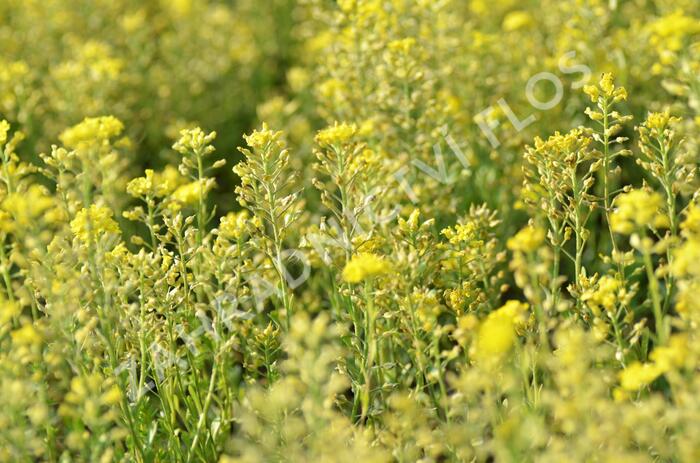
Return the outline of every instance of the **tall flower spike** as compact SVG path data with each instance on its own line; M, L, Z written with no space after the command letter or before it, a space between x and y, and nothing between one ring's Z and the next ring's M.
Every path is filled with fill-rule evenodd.
M292 190L296 185L297 176L289 170L289 153L282 138L283 133L270 130L267 124L263 124L261 129L244 136L249 148L238 148L245 157L244 161L236 165L232 170L241 177L241 184L235 188L239 203L251 212L256 220L251 221L251 225L258 224L255 236L249 243L269 258L278 277L278 291L283 304L287 330L291 327L292 297L287 281L289 276L284 263L285 240L289 237L292 225L300 216L300 193Z

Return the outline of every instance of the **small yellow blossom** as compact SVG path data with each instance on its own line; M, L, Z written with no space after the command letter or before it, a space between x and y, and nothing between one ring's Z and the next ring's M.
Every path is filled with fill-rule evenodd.
M199 152L202 154L207 154L214 150L210 145L216 137L216 132L205 133L201 128L197 127L192 129L184 129L180 131L180 137L173 145L173 149L182 154L186 154L192 152Z
M22 227L28 227L37 219L42 216L46 217L47 211L55 207L56 203L55 199L43 185L34 184L29 187L27 191L13 193L7 196L2 203L2 208L7 212L11 214L14 219L13 228Z
M10 322L21 314L22 310L21 306L17 302L13 302L5 300L0 300L0 328L4 325Z
M614 202L615 207L610 216L612 230L621 234L630 234L639 229L645 227L662 228L668 228L668 218L662 211L664 201L660 194L655 192L651 192L641 189L637 189L619 195Z
M118 404L121 400L122 396L120 389L117 385L112 385L101 397L101 401L106 405L114 405Z
M42 338L38 331L35 328L32 323L26 323L20 328L12 332L11 336L13 343L19 346L31 346L38 345L42 342Z
M600 87L607 96L612 96L615 87L614 84L613 77L611 73L604 73L601 78L599 84Z
M516 337L515 328L513 321L506 317L489 317L480 325L477 336L476 349L476 357L487 359L507 353L511 349L515 342Z
M369 278L389 273L391 268L389 263L382 257L375 254L367 253L360 253L353 256L343 269L342 274L343 280L349 283L358 283Z
M584 93L589 96L592 102L597 103L602 98L616 102L627 100L627 90L623 87L615 87L614 78L611 73L604 73L597 85L588 85L584 86Z
M689 238L692 237L700 237L700 204L696 203L692 203L687 209L685 218L682 224L681 223L681 228L685 236Z
M77 213L75 218L70 223L71 230L76 237L83 241L88 241L92 235L96 237L105 233L120 233L119 225L114 221L112 211L107 207L94 204L88 208L84 208Z
M256 130L248 135L244 135L244 138L249 146L254 149L264 150L270 143L275 143L281 147L282 143L280 139L282 132L270 130L267 124L263 122L261 130Z
M592 102L597 102L599 97L600 97L600 92L597 86L593 85L585 85L583 90L585 94L589 96Z
M643 364L639 362L634 362L620 372L619 376L622 389L633 392L651 383L664 372L656 365L652 363L647 363Z
M663 112L653 112L649 113L645 122L644 121L644 126L649 129L656 130L661 132L667 128L670 123L676 123L680 121L680 118L671 116L668 109Z
M339 124L335 121L334 125L320 131L316 135L315 139L318 144L330 146L334 145L338 145L349 142L357 131L357 127L353 124L350 125L345 123Z
M655 48L662 59L666 59L668 65L676 61L675 53L682 49L685 38L700 33L700 19L687 14L680 9L672 13L659 18L650 23L648 27L651 33L650 44Z
M674 257L671 268L673 274L679 277L690 276L697 278L700 277L700 240L692 239L685 242L673 252Z
M171 165L167 165L161 172L154 172L154 184L166 194L170 194L179 187L187 183L187 178L182 175L177 168Z
M412 37L408 37L403 39L395 40L389 43L388 46L389 49L394 52L400 52L405 54L409 52L416 44L416 40Z
M507 14L503 21L502 26L503 30L507 32L515 31L531 25L533 22L532 16L528 12L522 11L514 11Z
M676 368L682 367L685 362L688 352L688 342L686 334L676 334L670 338L667 345L659 346L654 349L650 355L650 362L646 363L635 362L619 373L621 389L634 392L651 383L657 378L663 374L667 373Z
M2 145L6 143L7 139L7 135L9 131L10 127L9 123L5 120L0 120L0 145Z
M659 369L661 371L665 373L675 368L682 367L688 354L688 339L686 334L675 334L669 338L667 345L656 347L650 355L650 358Z
M218 228L218 235L228 239L235 240L242 236L246 229L246 225L250 218L248 211L244 210L237 212L232 212L221 218L219 227Z
M112 116L105 116L101 117L93 117L84 119L82 122L62 132L59 138L65 147L73 149L77 149L94 144L97 146L105 144L122 133L124 126L121 121Z
M144 177L139 177L132 180L127 184L127 193L134 197L144 197L146 196L161 197L165 196L171 192L171 185L164 179L159 178L152 169L146 169Z
M516 339L517 331L527 323L527 318L526 313L529 305L515 300L510 300L504 305L489 314L481 324L478 330L476 344L476 357L479 359L492 359L500 356L508 352L513 346Z
M545 230L534 225L528 225L523 228L514 236L508 239L506 245L511 251L532 252L538 249L545 239Z
M444 228L441 232L450 242L452 244L467 243L480 244L477 235L479 231L479 228L477 224L473 222L468 222L464 224L458 224L453 228Z
M202 181L194 181L177 188L172 194L172 198L181 203L187 205L195 204L199 201L201 197L206 195L213 185L212 182Z
M615 308L621 296L622 285L619 279L609 275L605 275L599 279L596 287L587 290L581 295L581 300L587 304L594 314L598 315L601 308L608 312L612 312Z

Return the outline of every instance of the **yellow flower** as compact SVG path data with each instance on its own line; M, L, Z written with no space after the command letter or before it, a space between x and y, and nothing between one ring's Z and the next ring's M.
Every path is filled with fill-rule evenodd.
M637 189L626 193L623 193L616 197L614 202L615 208L612 212L610 217L612 230L621 234L630 234L639 229L648 226L656 228L668 228L668 217L661 212L664 202L660 194L656 192L651 192L641 189Z
M244 135L244 138L249 146L254 149L264 150L270 143L277 143L281 147L283 143L278 139L282 136L282 131L276 131L270 130L267 124L263 122L261 130L256 130L248 135Z
M688 353L688 343L687 336L683 334L677 334L670 337L668 341L668 345L656 347L650 355L650 358L659 370L665 373L679 367L683 366Z
M64 146L73 149L79 149L93 144L98 146L106 143L111 139L120 135L124 129L123 123L113 116L105 116L101 117L86 118L80 123L62 132L59 137Z
M597 102L598 98L599 98L600 94L598 87L594 85L585 85L583 90L585 94L589 96L592 102Z
M34 327L32 323L27 323L20 328L10 333L13 343L19 346L30 346L37 345L41 344L42 340L41 336Z
M683 233L686 237L700 237L700 206L696 203L691 203L687 209L686 216L681 226Z
M0 327L10 322L21 314L22 310L21 306L17 302L13 302L5 300L0 300Z
M507 14L503 21L502 26L503 30L507 32L511 32L528 26L532 24L532 16L528 12L520 11L514 11Z
M219 236L233 240L238 239L244 232L246 228L246 224L250 219L248 212L249 211L243 210L239 212L232 212L221 218L219 227L218 228L218 232Z
M127 185L126 191L130 195L137 198L146 196L159 197L164 197L173 191L184 179L173 166L168 166L163 173L156 173L151 169L145 169L145 176L132 179ZM174 171L175 179L170 179Z
M513 321L515 327L519 330L527 324L528 318L528 312L529 304L516 300L510 300L494 312L498 316L506 317Z
M612 96L615 87L613 77L611 73L604 73L601 78L599 82L600 87L607 96Z
M107 391L103 393L101 397L101 401L106 405L114 405L118 404L121 400L122 396L120 389L117 385L112 385Z
M204 181L194 181L181 186L174 191L172 195L173 199L181 203L188 205L197 203L201 197L206 195L213 185L212 182Z
M3 145L7 140L7 135L9 131L10 127L9 123L5 120L0 120L0 145Z
M538 248L543 242L545 238L545 230L539 227L532 225L528 225L523 228L513 237L509 238L506 244L507 248L513 251L532 252L538 249Z
M84 241L88 241L91 235L96 236L106 233L119 233L120 231L118 224L113 219L112 211L108 207L100 206L93 204L88 208L84 208L77 213L75 218L70 223L71 230L75 236Z
M584 86L584 93L590 97L591 101L595 103L602 97L606 99L611 99L615 102L623 101L627 99L627 90L623 87L615 87L614 78L611 73L604 73L599 81L597 86L593 85L588 85Z
M659 367L652 363L647 363L643 364L639 362L634 362L620 372L619 376L622 389L633 392L636 391L652 382L663 373Z
M466 222L468 223L455 225L454 229L447 227L440 232L449 240L451 244L467 243L480 244L480 242L477 238L479 228L477 224L473 222Z
M216 132L211 132L206 134L201 128L197 127L193 129L184 129L180 131L180 137L173 145L173 149L182 154L186 154L192 152L198 152L202 154L207 154L215 150L210 145L216 137Z
M671 268L674 275L678 277L690 276L693 277L700 277L700 240L696 239L692 239L685 242L673 252L674 257Z
M668 61L662 64L672 64L676 58L675 53L682 49L685 38L700 33L700 20L692 16L685 13L680 9L672 13L664 16L649 24L648 27L651 33L650 43L656 50L662 60Z
M13 216L14 220L10 222L13 229L20 227L28 227L37 219L42 216L47 217L47 212L54 207L56 202L54 198L43 185L33 184L24 192L13 193L7 196L2 203L2 208Z
M477 359L491 359L496 358L508 352L513 346L516 339L517 331L526 325L528 304L515 300L511 300L506 302L503 306L490 313L482 323L479 328L475 347Z
M167 165L163 170L164 171L154 173L154 183L158 188L162 188L162 191L168 195L187 182L187 178L180 173L177 168L171 165Z
M644 126L649 129L656 130L662 132L666 129L669 123L675 123L680 121L681 119L677 117L672 117L668 109L663 112L653 112L649 113L645 122L644 121Z
M354 124L350 125L345 123L339 124L335 121L334 125L320 131L316 135L315 140L318 144L330 146L333 145L338 145L349 142L358 130Z
M622 286L619 279L606 275L600 278L596 287L587 290L581 295L581 300L587 304L594 314L599 315L601 307L609 312L614 310L619 299L620 293Z
M476 353L477 358L482 358L486 359L501 355L508 352L514 344L516 337L514 322L509 317L495 317L489 316L480 326L477 334Z
M389 49L394 52L400 52L406 54L415 46L416 40L411 37L406 38L392 41L388 45Z
M389 263L382 257L369 253L360 253L353 256L343 269L342 274L342 279L349 283L358 283L366 279L383 274L389 273L391 268Z

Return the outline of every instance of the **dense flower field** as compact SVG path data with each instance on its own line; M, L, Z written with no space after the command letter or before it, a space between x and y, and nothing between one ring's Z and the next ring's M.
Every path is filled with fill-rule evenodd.
M2 0L0 10L0 462L528 462L700 462L700 79L700 5L697 0L182 0Z

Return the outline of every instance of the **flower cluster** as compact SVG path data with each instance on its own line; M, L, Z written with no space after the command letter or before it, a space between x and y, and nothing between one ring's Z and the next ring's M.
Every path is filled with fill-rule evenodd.
M358 283L364 280L388 273L390 269L389 263L381 257L370 253L361 253L352 257L350 261L347 263L342 272L342 276L345 281L349 283Z

